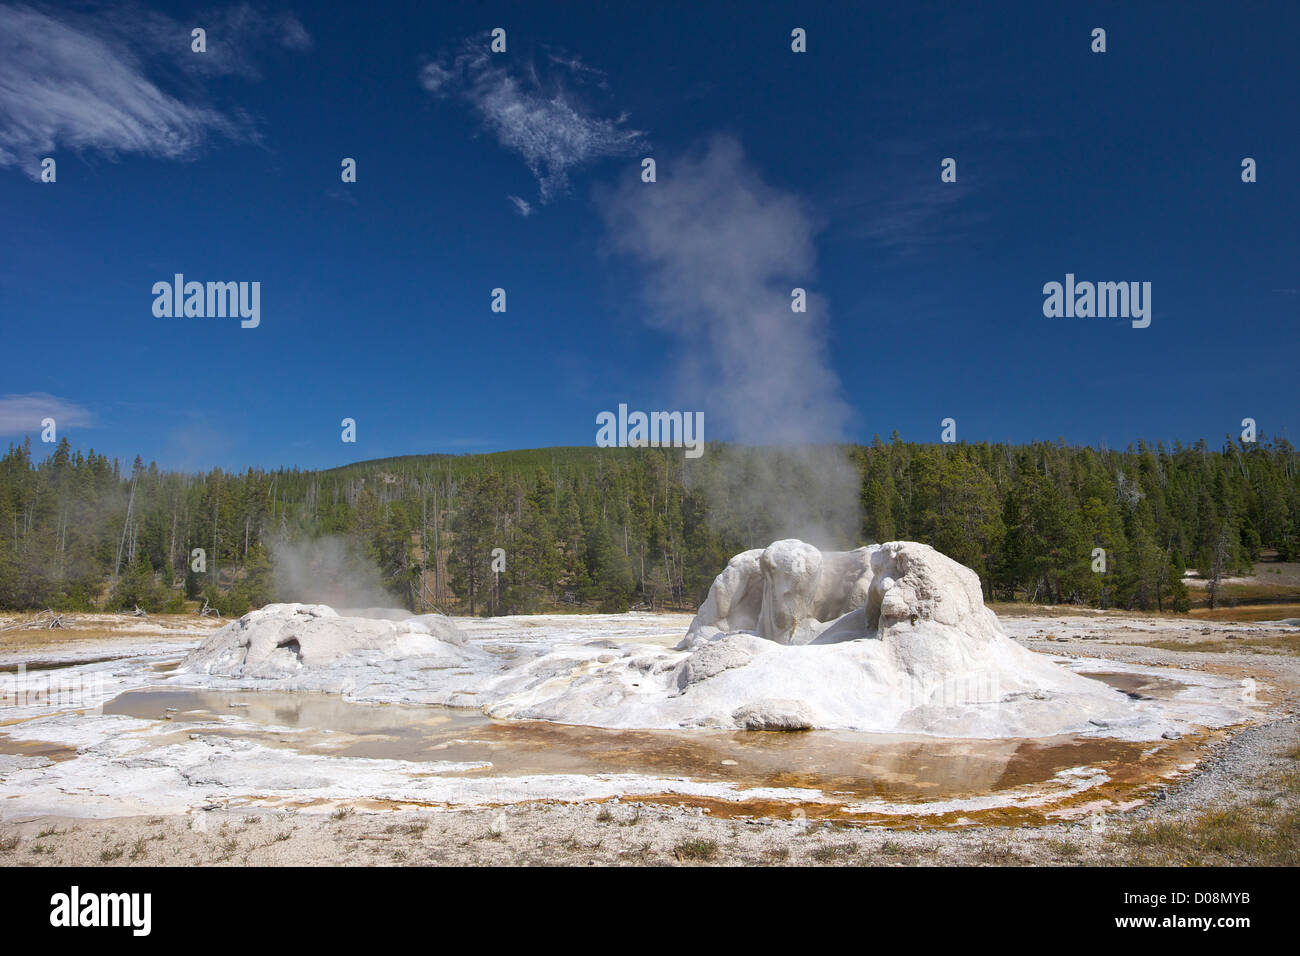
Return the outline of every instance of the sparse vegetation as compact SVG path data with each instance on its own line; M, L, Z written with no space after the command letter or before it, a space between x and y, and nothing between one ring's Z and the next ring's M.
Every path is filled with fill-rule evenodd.
M990 841L986 841L979 846L974 855L975 859L979 862L986 865L1015 865L1024 861L1010 844L1005 842L997 843Z
M417 840L421 838L429 825L425 823L411 823L407 824L391 824L385 827L384 832L391 834L405 834Z
M1080 847L1075 843L1068 840L1053 839L1047 841L1047 845L1057 857L1071 859L1079 856L1082 852Z
M704 862L713 861L718 855L718 844L714 840L692 839L677 844L674 848L674 854L678 860Z
M1139 824L1114 836L1114 841L1137 851L1139 862L1160 865L1245 865L1300 866L1300 809L1280 809L1276 803L1272 806L1242 806L1208 809L1185 821L1155 821Z
M825 864L842 862L855 855L858 851L857 846L851 843L843 843L845 844L829 845L816 848L809 854L812 859L819 863Z
M1300 770L1285 769L1273 772L1253 782L1254 786L1266 792L1243 803L1207 807L1184 818L1144 821L1109 835L1107 840L1115 847L1133 853L1135 863L1154 865L1223 865L1300 866ZM1300 746L1293 746L1282 754L1287 759L1300 760Z
M1300 634L1280 634L1257 638L1246 638L1235 640L1186 641L1172 640L1141 641L1141 646L1159 649L1186 652L1217 653L1278 653L1294 655L1300 655Z

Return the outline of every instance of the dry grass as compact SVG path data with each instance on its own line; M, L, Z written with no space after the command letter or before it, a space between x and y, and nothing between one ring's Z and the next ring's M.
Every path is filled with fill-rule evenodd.
M989 841L982 844L974 854L974 860L984 865L997 866L1006 866L1022 864L1026 861L1009 842L997 843Z
M690 861L707 862L716 859L718 855L718 844L714 840L692 839L678 844L673 851L676 858L683 861Z
M826 864L844 862L858 852L857 846L851 843L822 846L812 851L809 855L816 862Z
M1162 865L1219 865L1300 866L1300 769L1283 769L1256 780L1256 786L1266 792L1244 804L1207 808L1185 819L1138 824L1109 838L1119 849L1132 851L1138 863ZM1300 762L1300 745L1285 752L1284 757Z
M1184 652L1234 653L1255 653L1300 655L1300 634L1281 634L1273 636L1235 640L1189 641L1169 640L1143 641L1140 646L1151 648Z
M1166 865L1223 865L1290 866L1300 865L1300 810L1255 805L1207 810L1188 821L1139 824L1114 839L1122 845L1137 852L1139 861Z

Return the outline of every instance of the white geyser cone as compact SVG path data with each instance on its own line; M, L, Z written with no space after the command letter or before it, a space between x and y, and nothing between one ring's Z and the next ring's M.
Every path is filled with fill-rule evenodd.
M1167 717L1104 684L1075 673L1016 644L1003 633L995 615L984 606L978 575L925 544L896 541L845 552L822 552L805 542L789 539L736 555L718 576L673 658L659 649L628 647L615 659L589 664L569 682L535 681L519 686L487 711L492 715L622 727L706 727L775 730L828 728L965 737L1031 737L1089 733L1155 738L1171 727Z
M619 615L460 623L435 615L389 620L338 613L323 605L271 605L215 632L181 664L172 679L199 685L341 692L358 699L473 707L496 719L531 719L614 728L694 728L768 730L836 729L976 738L1038 738L1065 734L1154 739L1198 726L1222 726L1248 716L1233 687L1191 689L1166 699L1135 699L1012 641L983 602L978 575L923 543L893 542L842 552L824 552L792 538L736 555L718 575L684 638L675 648L619 638ZM509 654L492 643L511 634Z

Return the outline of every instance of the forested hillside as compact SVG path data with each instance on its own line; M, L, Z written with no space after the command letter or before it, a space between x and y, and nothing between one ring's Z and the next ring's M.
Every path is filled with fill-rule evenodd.
M340 547L372 567L394 604L459 613L514 613L564 608L693 607L731 554L768 543L781 532L781 516L708 499L702 469L726 467L726 447L712 446L700 461L686 462L678 449L557 448L464 456L415 456L366 462L326 471L285 470L181 474L73 450L65 440L41 458L29 441L11 447L0 463L0 608L183 610L186 600L204 600L230 615L288 595L270 560L288 547L311 556L314 545ZM1211 579L1248 568L1266 548L1291 561L1300 553L1300 497L1295 449L1287 442L1131 448L1122 452L1056 444L912 444L895 440L846 449L861 471L861 523L828 544L844 547L894 539L922 540L978 571L989 598L1162 610L1186 609L1185 567ZM494 548L504 550L505 572L491 570ZM1105 574L1094 571L1096 548L1105 550ZM200 571L194 569L194 549L203 549Z

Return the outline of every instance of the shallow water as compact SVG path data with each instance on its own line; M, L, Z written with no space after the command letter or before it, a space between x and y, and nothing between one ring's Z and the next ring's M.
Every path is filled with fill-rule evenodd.
M1187 685L1179 681L1147 674L1128 672L1089 671L1082 676L1102 681L1136 700L1170 699Z
M930 801L993 793L1051 782L1058 772L1083 766L1111 766L1134 760L1151 746L1115 740L1061 737L1044 740L973 740L831 731L799 732L613 730L533 721L495 721L476 711L429 706L353 703L332 695L277 691L149 690L124 692L104 706L104 713L185 724L184 733L209 731L317 755L491 764L466 776L517 776L539 774L641 774L737 784L741 787L801 787L817 789L840 800ZM1158 681L1129 674L1093 675L1137 695L1172 692Z
M123 658L117 656L103 656L99 657L66 659L37 659L0 665L0 673L13 674L57 670L118 660Z
M0 723L0 755L33 756L44 756L53 759L68 759L76 755L75 748L59 743L40 740L16 740L3 733L3 725Z

